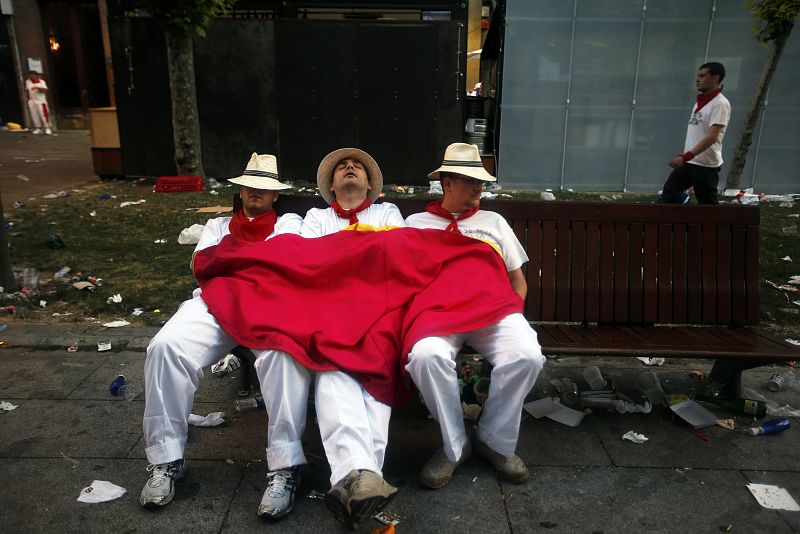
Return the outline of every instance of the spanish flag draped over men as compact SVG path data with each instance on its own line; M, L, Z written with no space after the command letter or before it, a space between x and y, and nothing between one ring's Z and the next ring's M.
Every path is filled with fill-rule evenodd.
M522 309L522 299L511 289L503 260L491 246L478 240L438 230L399 228L387 231L346 231L315 239L305 239L295 235L282 235L265 242L246 242L227 235L218 245L199 252L195 258L195 272L208 308L226 332L241 345L256 349L269 347L289 353L306 368L319 371L341 370L355 375L374 398L395 407L408 398L403 378L406 356L415 342L425 337L478 330Z

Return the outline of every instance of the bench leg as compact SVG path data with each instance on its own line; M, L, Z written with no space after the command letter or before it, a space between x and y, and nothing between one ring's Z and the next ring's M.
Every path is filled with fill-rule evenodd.
M738 397L742 397L742 371L767 365L780 362L782 360L752 359L716 359L709 376L709 380L720 387L719 393L725 396Z

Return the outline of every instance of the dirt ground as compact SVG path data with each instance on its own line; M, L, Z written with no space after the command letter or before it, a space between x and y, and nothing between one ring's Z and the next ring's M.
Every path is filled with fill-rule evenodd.
M0 130L0 188L4 210L9 211L13 202L18 201L25 203L29 198L82 186L98 179L93 170L90 148L91 144L89 130L62 130L51 136L41 135L33 135L28 132L13 133L5 130Z

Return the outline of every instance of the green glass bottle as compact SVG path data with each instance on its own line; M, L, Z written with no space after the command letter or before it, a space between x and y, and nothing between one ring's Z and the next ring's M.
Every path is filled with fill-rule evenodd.
M695 400L711 403L732 412L748 415L752 415L758 419L766 415L767 409L766 402L749 399L734 397L726 397L701 395L697 395Z

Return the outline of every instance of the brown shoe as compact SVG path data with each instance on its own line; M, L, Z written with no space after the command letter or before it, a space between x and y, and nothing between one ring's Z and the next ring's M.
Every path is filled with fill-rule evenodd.
M348 505L352 522L356 524L370 518L384 509L395 496L398 490L389 484L379 475L373 471L362 470L350 485L350 497Z
M501 477L515 484L521 484L529 480L530 475L522 459L515 455L507 457L496 452L476 437L475 436L473 447L475 454L487 461L495 468Z
M325 496L325 502L326 506L336 519L336 520L355 530L356 524L350 519L349 503L351 495L350 488L353 482L359 475L359 471L351 470L348 475L337 484L332 486Z
M424 465L420 473L420 482L422 485L432 489L437 489L447 484L451 478L456 468L466 461L470 457L472 453L470 442L468 440L458 461L452 462L446 455L443 448L438 449L434 454Z

